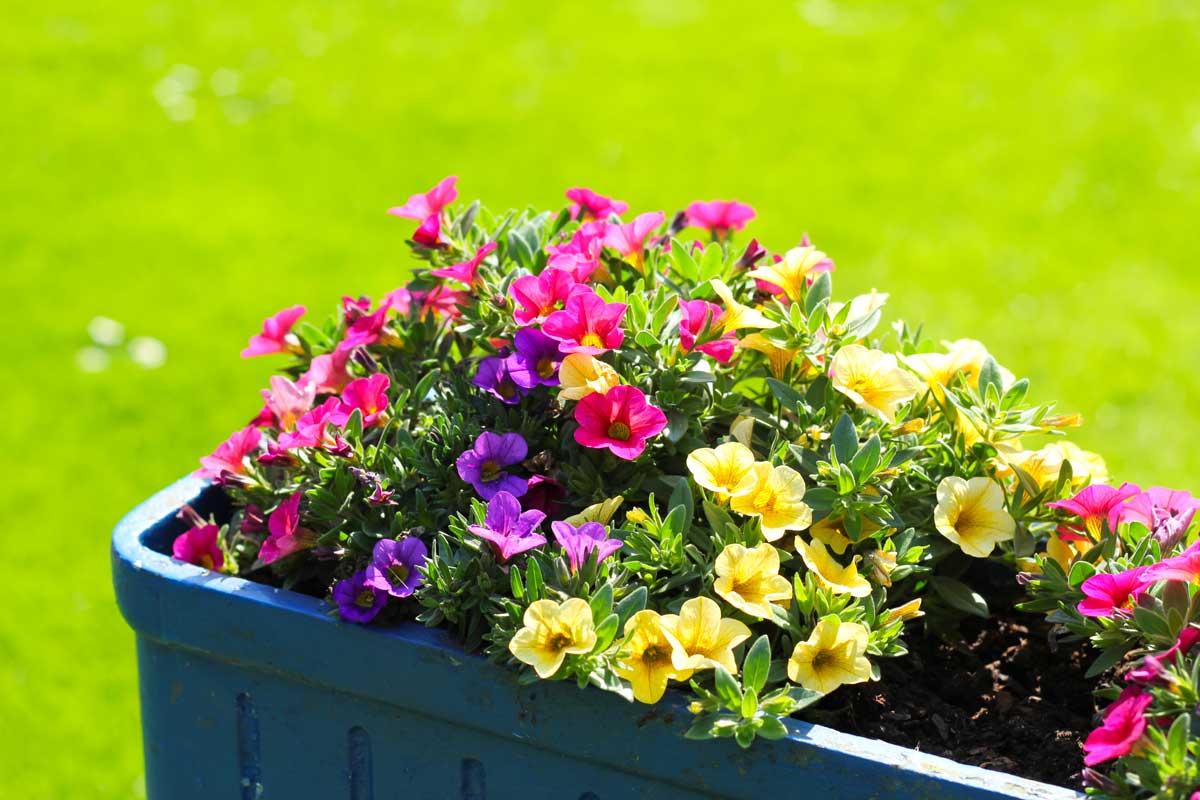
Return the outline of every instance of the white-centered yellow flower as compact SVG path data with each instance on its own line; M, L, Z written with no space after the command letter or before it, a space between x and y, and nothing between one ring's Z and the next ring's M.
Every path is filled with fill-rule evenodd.
M571 598L560 604L549 599L537 600L526 609L523 619L524 627L517 632L509 643L509 650L519 661L533 666L539 678L548 679L557 672L568 654L587 654L593 649L597 640L591 608L587 602L579 598Z
M992 479L985 477L974 477L968 480L955 476L948 476L939 483L937 490L937 504L934 515L934 525L942 535L959 546L965 554L980 558L989 556L997 543L1013 540L1015 533L1015 522L1004 506L1005 496L1002 487Z
M763 462L753 464L752 471L754 482L750 489L732 498L731 507L734 511L749 516L759 517L764 538L768 541L775 541L782 537L787 530L798 531L810 526L812 518L812 510L803 500L805 489L803 478L799 472L787 466L776 466Z
M871 679L871 666L866 656L869 634L862 624L841 621L835 616L827 616L819 621L808 640L797 644L788 663L788 676L791 681L811 691L828 694L843 685L861 683Z
M897 407L915 397L921 387L916 378L909 372L899 366L894 355L852 344L841 348L834 357L832 363L832 386L846 396L860 408L890 423L895 423Z

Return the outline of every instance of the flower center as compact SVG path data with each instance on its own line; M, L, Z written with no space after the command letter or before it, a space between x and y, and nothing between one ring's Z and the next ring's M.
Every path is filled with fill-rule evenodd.
M589 332L580 339L580 345L588 347L603 348L604 344L602 339L597 333Z
M615 440L626 441L631 437L631 428L624 422L617 421L611 423L608 428L607 433L608 437Z
M364 589L357 594L354 601L357 606L366 609L373 608L375 601L375 593L370 588Z
M642 661L647 664L652 665L659 664L664 662L670 660L670 651L658 645L651 645L646 647L642 654Z
M213 569L214 563L213 558L208 554L204 554L199 557L199 565L206 569L211 570Z
M388 579L393 585L404 584L407 580L410 574L410 569L408 565L404 564L395 564L388 569Z
M496 390L502 399L511 399L517 392L516 387L512 380L506 377L497 382Z
M546 379L550 378L553 376L555 369L553 361L548 358L542 358L537 363L536 371L541 378Z
M546 644L547 649L555 653L559 652L572 644L572 638L561 632L556 632L549 637Z
M502 475L502 468L500 464L493 460L487 460L481 466L481 481L488 482L496 480Z
M753 502L753 506L756 511L761 514L770 511L774 505L774 494L769 488L761 490L754 495Z
M815 654L812 660L811 664L814 671L819 671L827 669L834 666L836 659L833 653L823 650Z

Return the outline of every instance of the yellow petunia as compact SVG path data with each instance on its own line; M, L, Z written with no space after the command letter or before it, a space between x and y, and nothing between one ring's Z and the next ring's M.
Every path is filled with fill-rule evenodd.
M739 544L728 544L718 556L714 568L717 576L713 587L716 594L735 608L753 617L768 619L772 616L771 606L774 602L785 606L792 599L792 583L779 574L780 561L778 552L771 544L763 542L752 549Z
M828 694L843 685L861 683L871 679L871 666L865 654L868 646L868 631L862 624L842 622L835 616L829 616L820 620L807 641L797 643L788 663L788 677L792 682L812 691Z
M757 279L781 288L792 301L802 301L809 276L820 264L828 261L828 255L811 246L802 246L787 251L779 262L766 264L753 270L748 274Z
M619 676L630 682L635 699L643 703L653 704L662 698L669 680L681 680L679 671L675 666L676 659L685 660L687 656L680 651L680 645L664 630L661 616L653 610L643 610L633 615L626 623L624 630L624 639L618 643L619 660L614 669Z
M779 347L759 333L753 333L742 338L737 344L740 348L753 350L764 354L767 358L769 368L773 376L777 378L782 377L786 370L795 360L800 350L787 349Z
M819 540L815 540L810 544L805 543L802 538L796 536L795 545L805 564L812 573L820 586L836 594L848 594L854 597L865 597L871 594L871 586L867 579L859 574L857 567L858 557L854 557L850 565L843 566L833 559Z
M843 555L852 542L846 534L844 519L827 516L821 520L813 524L809 531L810 535L838 555ZM861 534L860 538L865 539L883 529L881 526L864 517L861 522Z
M704 448L695 450L688 455L686 463L697 484L716 493L722 499L745 494L753 489L757 479L754 472L755 460L754 455L747 446L739 442L729 442L714 448Z
M588 506L578 513L565 519L565 522L577 527L586 522L598 522L602 524L608 524L617 510L623 503L625 498L621 496L616 496Z
M980 558L989 556L997 543L1012 540L1015 534L1015 522L1004 506L1005 495L1001 486L990 478L976 477L966 480L957 476L948 476L939 483L936 494L938 502L934 514L934 524L938 531L949 540L959 545L965 554Z
M898 619L906 621L920 617L925 614L921 609L921 599L917 598L909 601L893 609L889 610L883 624L887 625L892 623Z
M796 531L805 529L811 524L812 510L803 500L805 489L803 478L800 473L789 467L760 462L752 466L753 486L746 492L732 498L731 508L742 515L759 517L764 538L768 541L777 541L788 530Z
M1046 556L1057 562L1062 568L1064 572L1068 572L1075 561L1080 558L1093 546L1093 542L1086 540L1064 540L1057 531L1051 533L1046 544Z
M711 285L724 304L722 323L722 333L750 328L757 328L761 329L776 327L777 323L772 322L760 312L752 308L743 305L734 300L730 289L725 283L719 280L712 280Z
M1002 460L996 473L1002 477L1012 473L1011 466L1018 467L1031 476L1037 485L1043 488L1052 484L1057 480L1064 461L1069 461L1072 469L1072 486L1079 486L1088 483L1107 483L1109 475L1104 459L1096 453L1085 451L1068 441L1055 441L1035 451L1020 451L1002 454Z
M547 599L539 600L530 605L523 617L524 627L517 632L509 643L509 650L518 660L533 667L539 678L548 679L557 672L568 654L587 654L593 649L597 640L591 608L587 602L579 598L570 598L561 604Z
M564 358L560 366L559 375L561 387L558 397L559 401L578 400L594 393L605 394L612 388L620 383L619 376L612 367L588 354L578 353L571 353Z
M881 309L886 303L889 297L889 293L881 293L872 288L871 293L854 297L850 302L845 322L849 324L869 316L877 310ZM831 319L838 316L846 304L832 301L829 305L829 315Z
M720 606L710 598L698 597L689 600L683 604L678 615L662 615L661 626L681 647L676 652L675 668L680 671L679 680L685 680L690 677L693 671L714 668L718 663L732 674L737 674L737 666L732 649L750 637L752 631L743 623L734 619L721 617Z
M730 426L730 435L747 448L751 447L755 419L751 416L738 415Z
M860 408L890 423L895 423L897 407L913 398L922 387L912 374L899 366L894 355L853 344L840 348L832 362L832 386L850 399Z

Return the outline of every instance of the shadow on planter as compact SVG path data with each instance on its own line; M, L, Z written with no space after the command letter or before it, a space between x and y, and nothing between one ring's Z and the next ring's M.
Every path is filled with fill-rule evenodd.
M619 798L732 798L805 797L839 800L878 798L1078 798L1074 792L793 720L787 740L757 742L746 752L730 741L694 742L681 738L690 717L683 703L670 697L654 707L631 704L601 691L581 691L571 682L520 687L513 673L463 652L447 633L414 624L374 629L343 623L330 616L331 606L315 598L207 571L163 555L183 526L174 513L186 502L204 514L223 510L221 492L192 477L170 486L131 512L114 530L112 556L115 591L120 608L137 635L147 791L151 800L231 798L376 800L381 798L615 800Z

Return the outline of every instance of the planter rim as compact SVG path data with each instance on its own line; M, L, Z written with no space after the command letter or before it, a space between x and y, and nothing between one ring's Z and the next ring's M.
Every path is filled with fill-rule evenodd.
M174 515L186 503L203 513L221 508L218 488L191 475L161 490L128 513L114 528L111 552L116 599L124 617L137 634L158 643L377 702L400 705L412 711L521 741L568 757L600 762L631 773L664 779L650 764L622 763L617 757L650 763L645 750L656 745L676 751L671 739L681 743L716 796L735 796L739 769L756 761L795 776L816 764L840 774L838 786L854 787L855 776L867 770L888 770L897 792L870 796L943 797L947 791L963 797L1061 800L1085 796L1072 790L986 769L797 720L787 720L789 737L777 742L758 741L746 752L718 748L733 744L682 741L683 722L691 716L679 695L672 693L656 706L633 705L597 690L581 691L571 682L545 682L519 687L515 675L478 655L466 654L448 632L411 622L383 629L340 622L325 600L206 570L160 553L147 542L155 538L160 544L184 528ZM609 734L608 738L639 739L642 748L614 758L593 755L586 739L589 733L604 737L604 731L583 732L555 710L583 695L585 705L614 703L625 709L636 737ZM486 702L413 691L400 676L377 667L414 658L456 671L486 694ZM366 649L379 654L379 665L341 659L342 653ZM297 642L312 641L315 634L326 644L319 648L297 647ZM608 750L634 747L629 743L608 743ZM694 777L678 785L695 789ZM186 594L193 602L176 602Z

